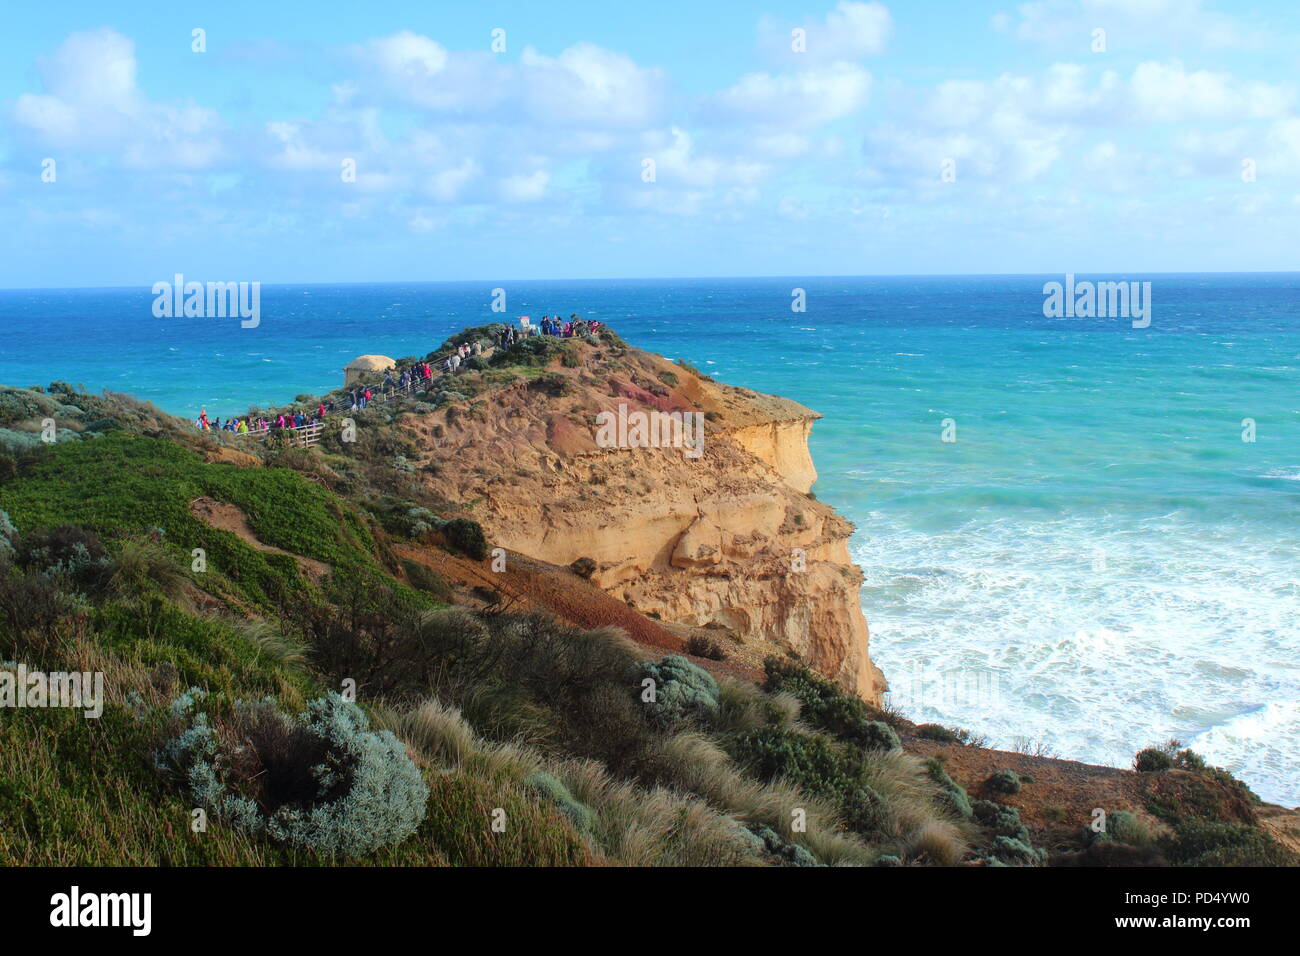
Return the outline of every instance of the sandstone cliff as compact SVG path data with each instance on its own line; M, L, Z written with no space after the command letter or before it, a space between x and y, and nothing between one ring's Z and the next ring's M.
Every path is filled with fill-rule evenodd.
M886 684L868 656L868 630L858 602L862 574L847 555L851 524L808 494L817 477L806 442L817 413L795 402L717 383L699 373L615 341L595 345L571 340L545 368L496 368L462 377L470 396L405 422L427 457L420 463L434 492L463 506L497 545L560 565L586 557L596 564L591 580L611 595L666 623L728 632L755 658L787 650L864 698L877 703ZM698 455L684 447L602 447L599 414L617 416L621 413L697 414L704 435Z

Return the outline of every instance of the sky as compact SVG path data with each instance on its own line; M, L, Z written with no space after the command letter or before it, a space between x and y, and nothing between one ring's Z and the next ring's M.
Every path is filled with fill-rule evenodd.
M0 288L149 285L182 272L188 280L293 283L703 276L1244 271L1295 271L1300 247L1300 7L1291 0L1102 0L831 2L658 0L652 3L538 2L139 2L10 4L0 42Z

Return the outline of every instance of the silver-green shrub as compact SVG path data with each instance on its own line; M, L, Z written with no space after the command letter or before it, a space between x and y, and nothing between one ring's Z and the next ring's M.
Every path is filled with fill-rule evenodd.
M297 848L344 856L363 854L410 837L424 819L429 789L401 743L390 731L371 731L365 713L356 705L332 694L313 701L298 721L277 710L273 700L234 703L232 717L215 718L204 708L206 694L193 688L175 700L171 709L180 731L156 754L156 766L179 779L188 798L220 821ZM285 792L299 795L285 801Z
M651 715L658 724L669 725L689 715L705 715L715 713L719 704L720 690L716 680L706 671L680 655L668 655L658 662L644 662L640 665L643 676L655 681L655 702Z

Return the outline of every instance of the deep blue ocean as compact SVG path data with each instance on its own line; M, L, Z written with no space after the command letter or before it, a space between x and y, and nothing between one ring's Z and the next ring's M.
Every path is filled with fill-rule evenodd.
M861 600L872 630L872 654L893 684L893 702L911 717L971 727L1001 747L1041 747L1067 757L1124 766L1139 748L1175 737L1241 776L1266 799L1300 805L1300 274L1133 276L1152 283L1152 325L1135 330L1128 319L1045 319L1043 283L1063 276L846 278L400 284L262 288L261 325L242 330L237 319L155 319L150 289L0 291L0 382L22 386L60 380L135 394L179 415L227 415L339 386L343 365L358 354L421 355L464 326L503 318L489 311L493 286L506 288L508 316L576 313L605 321L634 345L687 361L725 382L788 396L825 414L812 433L818 495L858 524L852 551L867 577ZM793 288L806 289L806 312L791 311ZM941 441L944 419L952 419L956 441ZM1255 441L1243 441L1245 419L1254 421Z

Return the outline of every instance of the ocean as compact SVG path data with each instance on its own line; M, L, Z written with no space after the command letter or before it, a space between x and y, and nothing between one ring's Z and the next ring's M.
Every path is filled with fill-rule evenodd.
M891 701L911 718L968 727L996 745L1125 767L1139 748L1176 738L1241 777L1267 801L1300 804L1300 274L1113 276L1152 282L1151 324L1140 330L1127 318L1045 318L1043 284L1065 276L918 277L398 284L263 287L259 327L244 330L237 319L155 319L150 289L0 291L0 382L22 386L60 380L135 394L179 415L228 415L341 386L343 365L358 354L421 355L464 326L492 321L492 288L505 288L507 316L577 313L607 322L634 345L687 361L723 381L793 398L825 414L811 436L819 496L857 524L850 550L867 577L861 600L872 631L872 655L892 682ZM806 310L792 311L795 288L804 289Z

